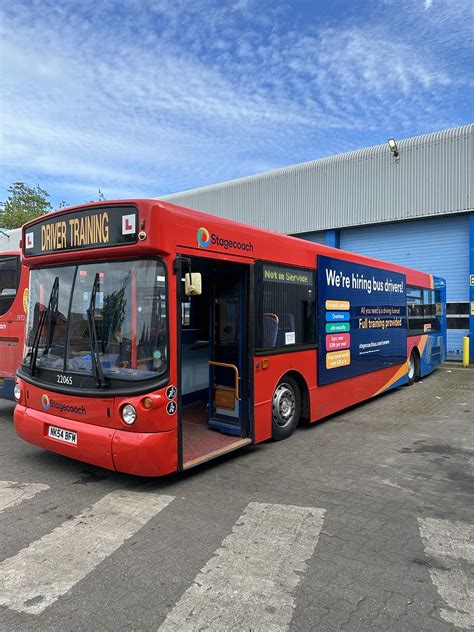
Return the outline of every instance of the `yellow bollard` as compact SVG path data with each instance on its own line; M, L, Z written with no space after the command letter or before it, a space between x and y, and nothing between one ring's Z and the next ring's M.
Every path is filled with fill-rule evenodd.
M463 337L463 367L468 367L469 365L469 338L470 337L467 336Z

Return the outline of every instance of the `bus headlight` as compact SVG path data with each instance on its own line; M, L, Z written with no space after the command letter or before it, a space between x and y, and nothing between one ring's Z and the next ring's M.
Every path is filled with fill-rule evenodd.
M17 382L16 381L14 388L14 395L15 399L19 402L21 398L21 388L19 383Z
M137 414L136 410L134 406L130 404L125 404L122 409L122 413L121 411L123 421L128 425L133 425L135 422L137 418Z

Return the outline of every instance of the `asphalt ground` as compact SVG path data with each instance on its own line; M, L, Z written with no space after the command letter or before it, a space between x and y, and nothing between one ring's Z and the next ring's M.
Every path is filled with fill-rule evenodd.
M286 441L252 446L185 473L161 479L140 479L92 467L30 446L16 437L12 422L13 404L0 400L0 558L0 629L9 631L120 630L166 630L417 631L441 632L474 628L473 561L474 370L447 363L416 385L397 389L312 426L301 427Z

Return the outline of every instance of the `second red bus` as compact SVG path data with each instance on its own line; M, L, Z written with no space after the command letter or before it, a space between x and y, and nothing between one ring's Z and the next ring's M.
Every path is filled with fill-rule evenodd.
M26 315L27 295L27 279L28 269L21 266L19 250L12 250L0 252L0 398L14 400L14 388L16 376L16 372L20 365L23 355L23 339Z

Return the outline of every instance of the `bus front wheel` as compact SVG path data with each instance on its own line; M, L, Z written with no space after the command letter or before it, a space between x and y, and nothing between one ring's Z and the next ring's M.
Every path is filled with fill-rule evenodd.
M410 356L408 363L408 385L412 385L414 382L419 380L420 376L420 361L417 353L413 351Z
M272 438L277 441L287 438L292 434L298 423L301 412L301 394L298 386L295 380L289 376L285 376L279 382L274 392L272 400Z

